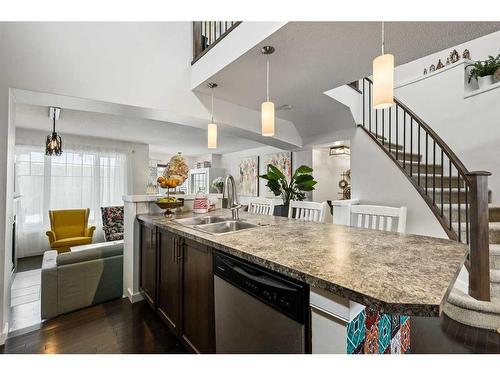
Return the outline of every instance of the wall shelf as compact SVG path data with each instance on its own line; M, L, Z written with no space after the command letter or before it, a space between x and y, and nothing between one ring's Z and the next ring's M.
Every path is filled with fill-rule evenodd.
M464 99L466 99L483 93L496 89L500 88L500 82L497 82L489 86L479 89L474 90L464 94Z

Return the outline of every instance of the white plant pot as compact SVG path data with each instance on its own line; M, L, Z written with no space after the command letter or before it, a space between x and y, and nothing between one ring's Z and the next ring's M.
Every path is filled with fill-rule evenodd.
M478 77L478 81L479 89L480 89L484 88L493 84L493 75L487 75L489 76Z

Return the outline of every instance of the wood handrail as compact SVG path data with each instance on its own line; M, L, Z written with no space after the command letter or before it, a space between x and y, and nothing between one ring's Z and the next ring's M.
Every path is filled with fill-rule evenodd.
M438 220L450 239L467 243L469 247L469 257L465 262L469 275L469 295L479 300L490 301L489 248L488 177L492 174L486 171L469 171L458 157L436 132L406 105L394 97L395 108L372 110L372 90L373 82L368 77L362 81L363 122L360 126L385 152L395 163L420 194ZM392 137L394 128L396 142L392 143ZM365 81L368 82L368 93L365 88ZM446 211L444 206L447 193ZM423 173L421 166L424 158ZM405 146L409 143L409 152ZM422 137L425 143L422 148ZM400 115L404 115L401 122ZM389 140L384 136L388 134ZM402 146L399 142L403 139ZM455 213L453 207L457 208ZM417 131L415 136L415 126Z

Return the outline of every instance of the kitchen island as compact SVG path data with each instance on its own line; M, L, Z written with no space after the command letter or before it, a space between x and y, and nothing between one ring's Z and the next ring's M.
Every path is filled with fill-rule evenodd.
M323 291L347 300L351 303L367 307L365 311L357 310L357 315L365 319L390 319L397 316L397 326L405 324L408 316L438 316L468 252L467 246L456 242L436 238L362 229L325 223L314 223L285 218L241 213L242 220L259 225L255 228L229 234L215 235L203 232L191 227L181 225L160 215L137 215L140 222L165 234L184 239L189 245L222 252L306 284L313 290ZM363 331L363 336L346 351L354 353L369 335ZM217 210L208 215L231 217L230 210ZM210 264L206 270L208 283L213 276ZM213 309L213 303L209 300L203 308L207 310ZM190 217L193 213L183 213L178 217ZM175 246L179 248L179 240L174 240ZM383 353L387 348L376 347ZM356 317L351 316L350 321L355 321ZM372 317L375 310L378 318ZM214 348L207 344L208 351Z

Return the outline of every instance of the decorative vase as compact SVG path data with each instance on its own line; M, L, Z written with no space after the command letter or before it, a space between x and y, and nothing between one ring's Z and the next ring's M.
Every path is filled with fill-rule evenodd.
M480 89L486 88L487 87L493 84L493 75L486 75L488 76L478 77L478 84Z
M289 205L275 205L274 210L274 216L288 217L289 207Z

